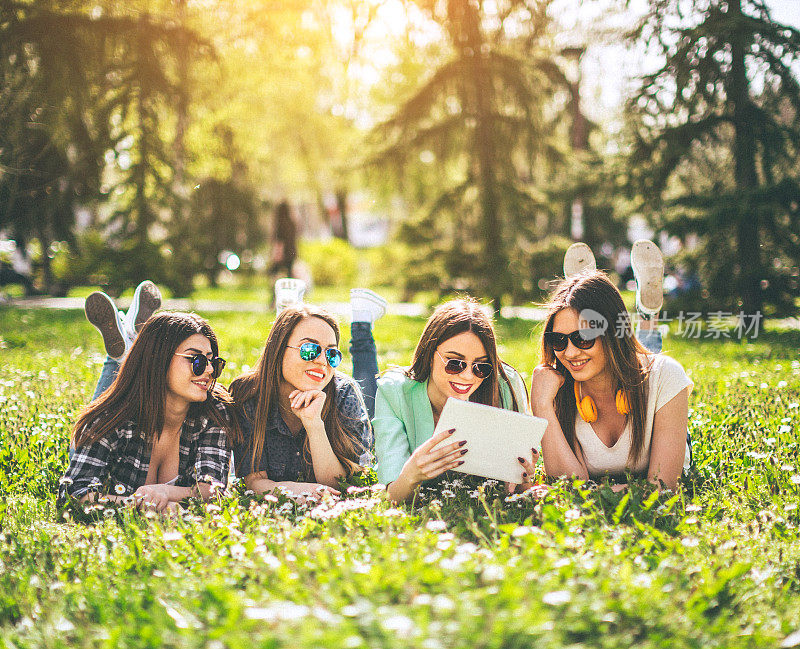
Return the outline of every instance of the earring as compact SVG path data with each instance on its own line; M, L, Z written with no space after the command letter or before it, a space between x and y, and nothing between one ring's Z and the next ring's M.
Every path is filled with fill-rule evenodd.
M576 401L576 406L579 414L584 421L588 423L592 423L596 421L598 416L596 405L590 396L581 397L579 382L574 382L574 393ZM630 406L627 394L622 390L618 390L615 399L616 408L618 413L626 415L630 413Z

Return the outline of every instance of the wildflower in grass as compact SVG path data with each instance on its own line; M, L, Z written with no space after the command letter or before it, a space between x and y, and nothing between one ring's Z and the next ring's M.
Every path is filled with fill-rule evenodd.
M389 617L381 621L381 625L385 630L394 632L401 636L415 635L418 631L418 630L414 622L409 617L398 614Z
M447 525L444 521L440 520L431 520L426 524L426 528L430 531L435 532L442 532L447 529Z
M559 590L546 593L541 600L547 605L556 606L564 605L570 602L571 598L570 592L565 590Z
M121 484L117 484L114 489L115 493L119 495L124 495L126 490L125 486Z
M795 485L800 485L800 474L796 474L792 476L791 475L790 482Z
M310 608L308 606L296 604L292 602L285 601L275 603L268 607L250 607L245 609L245 616L250 619L272 622L283 621L294 621L302 619L308 616L310 612Z
M788 381L782 380L778 382L777 387L780 388L778 389L787 387L788 383L786 382Z
M73 484L73 479L67 476L64 476L59 479L59 485L69 485Z
M485 566L480 576L486 581L502 581L505 577L505 571L502 566L495 564L490 564Z

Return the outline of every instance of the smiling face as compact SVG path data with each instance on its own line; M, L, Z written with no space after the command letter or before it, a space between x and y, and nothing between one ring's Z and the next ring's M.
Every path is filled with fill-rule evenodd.
M568 370L575 381L587 381L601 375L607 371L606 356L602 339L598 338L592 347L584 350L577 348L569 339L565 351L555 351L555 356ZM552 331L560 333L569 334L576 330L589 328L589 324L581 320L577 311L572 308L564 308L554 315Z
M213 355L211 343L207 337L201 334L194 334L179 344L170 362L167 374L167 389L168 397L176 398L189 403L206 401L208 391L213 383L212 374L213 368L209 362L201 376L195 376L192 370L192 359L184 357L200 353L210 359Z
M430 377L428 383L428 393L432 403L436 405L443 405L447 398L452 397L462 400L468 400L485 379L480 379L473 374L472 366L473 362L490 362L485 348L479 337L474 333L467 331L450 338L438 346L433 356ZM458 374L448 374L445 370L445 364L450 359L457 359L467 362L464 371Z
M329 324L317 317L307 317L298 322L288 339L281 366L282 379L291 389L308 390L322 390L332 379L334 371L327 362L325 355L325 349L337 347L336 334ZM298 349L305 342L317 343L322 346L322 353L316 358L310 361L303 360Z

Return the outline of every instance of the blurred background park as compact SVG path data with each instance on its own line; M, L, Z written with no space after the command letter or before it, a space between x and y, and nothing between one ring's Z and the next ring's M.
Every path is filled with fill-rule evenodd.
M793 316L800 301L800 0L250 0L238 3L227 0L0 0L0 291L7 301L30 295L80 296L97 286L114 296L150 277L173 296L237 296L268 301L273 278L291 273L313 283L317 299L342 297L355 284L377 288L395 300L433 301L466 290L497 305L540 301L561 269L564 250L575 240L586 241L623 287L630 279L630 242L646 236L657 241L667 256L666 288L674 308Z

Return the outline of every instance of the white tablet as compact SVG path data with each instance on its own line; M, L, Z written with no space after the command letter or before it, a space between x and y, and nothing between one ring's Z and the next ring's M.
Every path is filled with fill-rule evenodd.
M521 484L523 469L517 458L523 457L530 462L532 448L539 449L547 424L545 419L500 408L449 398L439 418L434 434L454 428L455 432L441 444L449 444L463 440L467 441L466 447L468 451L463 458L465 463L455 470L463 473Z

